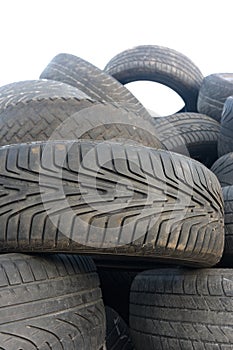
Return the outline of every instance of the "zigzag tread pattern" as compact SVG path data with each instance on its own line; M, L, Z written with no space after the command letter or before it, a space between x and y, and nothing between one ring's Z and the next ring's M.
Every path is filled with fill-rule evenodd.
M8 251L12 249L19 251L61 251L93 253L111 253L169 259L196 265L210 266L220 259L223 247L223 214L221 190L218 181L209 170L188 158L160 150L107 142L102 143L87 141L72 142L59 141L47 143L35 143L31 145L14 145L2 148L0 152L0 179L2 203L0 207L0 233L1 251Z
M88 100L77 101L72 99L68 100L58 99L51 101L31 101L26 104L20 102L15 109L13 105L0 113L0 145L34 141L45 141L49 139L72 140L83 138L104 140L109 139L121 139L134 141L155 148L161 148L161 145L154 132L150 132L145 129L133 125L127 110L110 104L106 105L98 102L92 102ZM109 124L104 123L103 119L105 111L108 107L120 114L123 113L125 124L118 123L117 120L109 120ZM99 108L98 113L93 109L94 105ZM82 113L81 118L79 113ZM151 127L153 128L152 122Z
M0 87L0 111L4 111L6 109L11 106L15 106L19 104L26 104L31 101L39 101L59 99L74 99L78 101L85 100L89 100L94 102L91 98L81 91L73 87L68 85L61 82L45 80L29 80L27 81L22 81L13 83Z

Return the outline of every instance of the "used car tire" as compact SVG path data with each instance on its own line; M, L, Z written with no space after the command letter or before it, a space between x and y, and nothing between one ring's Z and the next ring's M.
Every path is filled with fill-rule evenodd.
M198 112L208 115L218 121L220 121L223 108L226 98L233 94L233 73L216 73L207 76L204 78L200 87L197 104Z
M233 273L233 269L221 269L213 268L211 269L162 269L147 271L140 274L136 277L131 287L130 302L130 325L132 338L135 345L136 350L146 349L155 350L189 350L193 349L204 350L224 350L233 349L233 323L232 318L233 300L232 293Z
M216 162L212 165L211 170L217 177L222 187L233 185L233 152L226 154L219 158L218 158Z
M79 57L65 53L60 53L54 57L41 74L39 79L49 79L59 81L73 86L79 89L96 101L102 101L120 104L122 107L126 107L143 118L150 118L150 114L130 91L110 75L95 66L89 62Z
M70 140L82 138L83 139L111 139L128 140L156 148L162 148L161 144L156 135L156 130L151 118L146 120L140 118L134 113L122 107L113 104L97 102L93 100L81 91L73 87L61 82L46 80L34 80L14 83L0 87L0 145L36 141L45 141L49 139Z
M81 141L65 141L12 145L0 148L0 182L1 196L5 198L0 208L0 251L49 252L70 252L101 255L102 254L149 258L197 266L213 266L221 259L224 241L223 218L223 208L221 188L215 175L202 164L182 155L166 151L120 143Z
M233 152L233 96L229 96L226 100L224 104L221 120L221 125L219 137L218 142L218 156L220 157L225 154L232 152Z
M155 119L154 123L159 136L160 141L165 149L185 155L197 160L209 167L218 159L218 151L217 151L220 126L218 122L207 116L199 113L179 113L167 117Z
M185 112L197 112L197 99L199 90L203 77L203 76L198 67L186 56L181 53L169 48L155 45L143 45L121 52L110 60L104 69L104 71L111 75L120 82L124 84L140 80L147 80L157 82L165 85L169 87L179 94L185 103Z
M221 266L233 267L233 186L231 185L232 186L227 186L223 188L224 208L224 215L225 235L225 242L223 256L220 262Z
M94 263L90 258L73 255L47 255L2 254L0 258L0 315L0 346L2 350L32 349L71 350L69 349L97 350L101 349L105 341L106 322L104 309L98 277Z

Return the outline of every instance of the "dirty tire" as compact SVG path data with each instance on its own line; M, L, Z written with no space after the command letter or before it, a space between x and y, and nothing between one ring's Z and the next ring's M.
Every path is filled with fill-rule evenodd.
M230 95L233 95L233 73L219 73L217 74L212 74L205 77L202 82L199 93L198 98L197 107L199 112L208 115L218 121L220 121L225 101Z
M185 155L197 160L209 167L217 160L218 156L217 147L220 128L220 123L205 115L197 113L179 113L163 118L159 118L154 121L156 129L159 135L160 140L165 149Z
M115 78L120 82L124 84L140 80L147 80L157 82L165 85L176 91L181 96L185 103L185 111L190 112L197 112L197 99L199 90L203 77L201 72L191 60L181 53L169 48L153 45L143 45L122 52L112 58L106 66L104 70Z
M100 255L105 254L159 259L166 262L170 261L199 266L212 266L218 262L222 254L224 237L223 224L223 209L221 188L215 175L200 163L178 154L139 146L117 143L82 141L77 142L57 141L58 142L37 143L5 146L0 149L0 183L1 195L4 199L0 209L0 251L67 252L84 253Z
M130 324L132 337L136 350L146 349L157 350L229 350L233 349L233 331L232 313L233 305L232 288L233 276L232 269L216 269L209 269L196 270L188 269L161 269L144 272L136 277L131 287L130 304Z
M97 265L97 270L99 275L104 304L115 309L128 325L129 319L129 300L130 288L133 281L138 272L134 269L129 270L122 268L115 268L101 267Z
M115 310L111 308L108 306L105 307L106 315L106 350L134 350L134 346L133 346L128 326Z
M33 256L21 254L2 254L0 258L0 291L1 295L0 306L1 317L0 322L0 346L1 350L32 349L51 349L62 350L79 349L88 350L92 349L100 350L105 340L105 312L100 290L98 277L93 261L89 258L72 255L51 255Z
M78 89L61 82L46 80L33 80L13 83L0 88L0 145L36 141L45 141L49 139L57 140L96 139L104 140L111 139L128 140L156 148L162 148L160 143L156 135L156 131L151 118L146 121L138 117L137 115L122 107L112 104L96 102Z
M226 154L221 157L212 165L211 170L217 177L222 187L229 186L233 185L233 152Z
M220 157L225 154L232 152L233 152L233 96L231 96L226 99L223 109L221 120L221 125L218 143L218 156Z
M92 98L97 101L102 101L116 103L127 108L140 116L144 118L149 118L150 114L130 91L111 76L82 58L66 53L62 53L55 56L41 74L40 78L59 81L73 86L79 89Z

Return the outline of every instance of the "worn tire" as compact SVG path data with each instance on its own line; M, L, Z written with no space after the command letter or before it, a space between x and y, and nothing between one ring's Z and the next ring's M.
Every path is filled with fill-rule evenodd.
M200 163L176 153L119 143L81 141L77 142L57 141L58 142L37 143L7 146L0 148L0 187L3 200L0 209L0 251L31 251L70 252L101 255L120 255L148 258L198 266L212 266L218 262L222 254L224 237L223 224L223 209L221 189L215 175Z
M220 121L225 101L230 95L233 95L233 73L219 73L217 74L213 74L206 76L203 80L199 91L198 100L197 104L198 112L208 115L218 121Z
M57 140L76 139L98 139L102 140L109 139L128 140L156 148L162 148L161 144L156 136L156 131L151 119L144 120L125 108L113 104L97 102L90 98L78 89L61 82L46 80L34 80L13 83L0 88L0 145L36 141L45 141L49 139Z
M106 315L106 350L134 350L134 346L133 346L128 326L115 310L111 308L108 306L105 307Z
M221 157L212 165L211 170L217 177L222 187L229 186L233 185L233 152L226 154Z
M49 79L59 81L73 86L79 89L92 98L97 101L102 101L116 103L127 108L140 116L144 118L150 118L150 114L130 91L111 76L82 58L70 54L62 53L55 56L41 74L40 79Z
M140 80L149 80L163 84L169 87L175 91L181 96L185 103L185 111L190 112L197 112L197 99L199 90L203 77L201 72L189 58L179 52L169 48L153 45L142 45L122 52L112 58L106 66L104 70L115 78L120 82L124 84Z
M217 160L218 156L217 148L220 125L218 122L205 115L197 113L179 113L163 118L159 118L154 121L156 129L159 135L160 140L165 149L189 156L199 161L208 167L209 167Z
M223 109L221 120L221 125L218 143L218 156L220 157L225 154L232 152L233 152L233 96L231 96L226 99Z
M91 349L100 350L105 340L105 314L99 286L99 281L94 264L91 259L72 255L31 256L20 254L2 254L0 258L0 315L0 346L1 350L32 349L64 350L77 349L89 350Z
M232 317L233 301L232 292L233 274L232 269L210 269L195 270L189 269L161 269L144 272L136 277L131 287L130 302L130 321L131 333L133 341L137 350L145 349L156 350L233 350L233 324Z

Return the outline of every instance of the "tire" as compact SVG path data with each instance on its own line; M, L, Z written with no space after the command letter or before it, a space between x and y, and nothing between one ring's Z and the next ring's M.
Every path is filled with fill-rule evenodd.
M97 264L97 270L99 275L104 304L115 309L128 325L129 321L129 300L130 288L133 281L137 274L137 270L127 270L127 269L100 267Z
M0 88L0 145L29 142L34 141L45 141L49 139L64 139L73 140L81 138L86 139L101 139L99 140L111 139L128 140L156 148L162 148L160 143L156 136L156 131L152 122L152 118L145 121L132 112L116 105L97 102L93 100L76 88L60 82L45 80L35 80L19 82L7 85Z
M168 262L173 262L198 266L212 266L218 262L222 254L224 237L223 224L223 209L221 188L214 174L198 162L178 154L144 147L118 143L79 141L56 141L58 142L37 143L7 146L0 149L0 192L4 200L0 208L0 251L49 252L68 252L103 255L143 257Z
M107 327L106 336L106 350L134 350L134 347L131 339L129 330L127 325L124 321L118 314L116 311L111 308L107 306L106 305L105 311L106 309L106 323Z
M220 122L223 108L226 98L233 94L233 73L219 73L217 74L213 74L206 76L203 80L199 91L198 100L197 104L198 112L208 115L214 119Z
M232 138L233 134L233 97L231 96L227 98L223 109L221 121L221 125L218 143L218 156L220 157L228 153L233 152L233 142Z
M137 276L132 285L130 297L130 324L132 337L136 350L146 349L155 350L227 350L233 349L233 335L232 310L233 306L232 289L233 274L232 269L216 269L209 269L196 270L186 269L169 269L153 270L145 272Z
M79 89L96 101L117 103L123 107L127 108L133 112L144 118L150 118L150 114L130 91L111 76L83 59L70 54L62 53L54 57L41 74L39 79L49 79L59 81L75 87Z
M233 186L227 186L223 188L224 208L224 212L225 234L225 241L223 257L222 256L221 264L223 264L227 266L228 267L233 267Z
M62 350L79 349L88 350L93 349L100 350L105 340L105 314L99 286L99 282L94 263L88 258L69 255L32 256L20 254L2 254L0 258L0 291L1 295L0 304L1 317L0 322L0 346L2 350L31 349L51 349Z
M115 78L120 82L124 84L140 80L147 80L157 82L165 85L177 92L185 102L185 111L190 112L197 112L197 99L199 90L203 77L201 72L189 58L177 51L164 47L152 45L143 45L124 51L112 58L106 66L104 70Z
M220 124L208 116L197 113L179 113L163 118L159 118L154 121L156 129L159 135L160 141L165 149L189 156L199 161L208 167L209 167L217 160L218 156L217 149Z
M211 170L217 177L222 187L229 186L233 185L233 152L231 152L221 157L212 165Z

